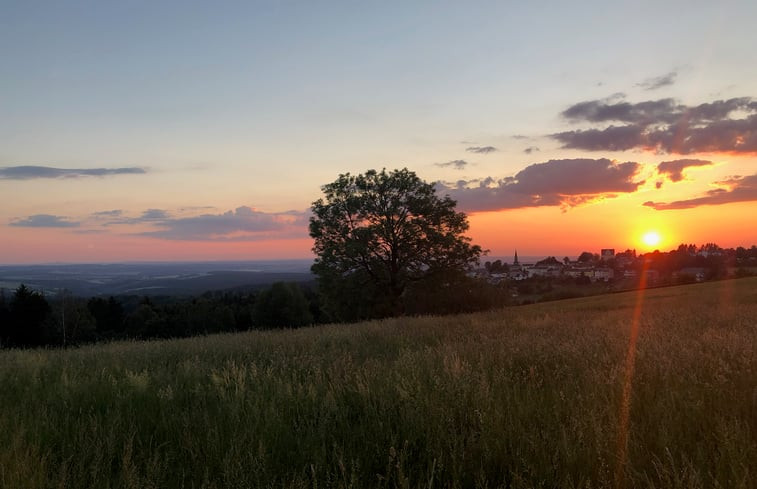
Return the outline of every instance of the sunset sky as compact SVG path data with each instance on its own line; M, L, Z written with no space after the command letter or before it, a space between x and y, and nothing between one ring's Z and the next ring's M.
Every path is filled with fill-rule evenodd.
M757 239L757 2L550 2L330 1L150 2L11 1L0 4L0 263L309 258L312 243L307 234L308 207L340 173L407 167L456 199L471 221L470 236L493 256L576 256L584 250L646 248L640 237L650 229L660 232L662 252L684 243L752 246Z

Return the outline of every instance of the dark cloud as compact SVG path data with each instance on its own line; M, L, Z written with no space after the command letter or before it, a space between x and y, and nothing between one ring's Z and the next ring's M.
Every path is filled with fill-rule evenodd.
M673 85L677 76L677 72L673 71L663 75L648 79L636 85L648 91L649 91L658 89L667 86Z
M143 174L148 173L146 169L138 167L108 168L74 169L68 169L40 166L14 166L12 167L0 167L0 179L19 180L54 178L77 178L89 176L105 176L131 174Z
M578 103L570 107L561 113L563 117L574 122L584 121L589 122L619 122L641 124L646 124L675 121L682 109L673 99L668 98L655 101L649 101L633 104L624 101L615 103L610 100L597 100Z
M105 218L113 218L121 216L123 213L123 211L119 209L114 209L116 210L101 211L92 213L92 216L98 218L104 217Z
M529 148L524 149L524 153L529 154L534 153L532 152L537 152L540 150L539 147L533 146L527 147Z
M640 184L632 181L640 169L641 165L635 162L616 163L608 159L563 159L530 165L515 176L519 190L534 194L545 194L549 193L577 195L582 194L592 194L610 192L634 192Z
M553 134L552 137L563 143L563 148L572 149L579 149L593 151L623 151L635 148L643 145L644 140L643 129L636 126L611 126L602 130L596 129L571 131Z
M167 218L152 222L161 229L141 233L139 235L171 240L202 241L251 241L263 239L269 239L299 237L307 237L308 214L304 212L292 211L277 213L267 213L258 211L246 206L242 206L233 211L229 211L221 214L203 214L198 216L181 218Z
M551 137L561 142L564 148L594 151L622 151L632 149L640 149L672 154L689 154L701 152L757 153L757 103L747 96L692 106L679 105L672 99L664 99L633 104L626 102L615 102L604 100L581 102L570 107L562 113L563 117L575 122L619 122L625 125L575 130L552 134Z
M660 163L657 168L659 174L667 176L671 181L676 182L683 180L683 171L687 168L692 167L711 166L713 163L707 160L693 159L679 159L681 160L665 161Z
M447 168L451 167L455 169L460 170L464 169L469 163L464 160L453 160L448 162L438 163L433 164L438 167Z
M479 154L486 154L497 151L497 148L496 148L492 146L474 146L466 148L466 151Z
M715 182L722 187L708 191L704 196L696 198L677 201L666 203L660 203L649 201L642 205L658 210L686 209L708 205L720 205L737 202L757 201L757 174L749 176L737 176L721 182Z
M141 214L140 220L160 220L167 219L170 217L167 211L159 209L148 209Z
M36 214L23 219L18 219L14 220L9 223L10 226L19 227L46 228L65 228L78 227L80 223L67 220L67 217L44 214Z
M608 159L563 159L530 165L513 176L496 181L490 177L483 180L471 181L460 180L453 186L445 186L442 190L458 201L461 208L468 211L485 211L526 207L547 206L575 207L598 199L612 197L619 193L635 192L644 181L634 181L642 166L635 162L616 163Z

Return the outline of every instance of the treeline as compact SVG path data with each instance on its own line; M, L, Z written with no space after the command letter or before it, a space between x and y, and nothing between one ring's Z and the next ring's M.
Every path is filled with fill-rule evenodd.
M255 292L228 292L206 293L198 297L185 298L175 297L139 297L133 296L80 298L64 292L49 297L22 285L9 296L0 290L0 345L8 347L30 347L48 345L62 346L97 341L116 339L128 339L172 338L215 333L281 327L296 327L314 323L319 317L315 295L308 287L293 283L275 283L270 288Z
M358 320L384 316L380 308L358 288L344 294L344 304L325 304L315 285L279 282L265 289L248 292L227 291L211 292L189 298L161 296L155 297L121 296L82 298L64 292L49 296L22 285L13 292L0 290L0 347L68 346L91 342L124 339L176 338L216 333L278 328L293 328L322 323ZM470 278L461 281L441 283L436 289L420 288L409 292L405 298L407 314L444 314L474 311L506 304L507 290Z
M682 244L676 249L666 253L662 253L658 251L644 255L644 259L650 268L658 270L664 276L670 275L681 270L700 268L705 270L705 278L709 280L726 278L730 270L734 270L737 277L751 274L751 268L757 267L757 245L750 248L741 247L724 249L713 243L709 243L698 247L692 244Z

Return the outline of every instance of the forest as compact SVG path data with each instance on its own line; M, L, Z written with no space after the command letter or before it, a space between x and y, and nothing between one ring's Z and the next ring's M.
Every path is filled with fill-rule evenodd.
M0 345L6 347L69 346L93 342L130 339L178 338L226 332L298 327L335 322L336 318L326 313L316 283L277 282L264 289L248 291L213 291L190 297L168 296L147 297L134 295L84 298L72 295L64 291L49 297L24 285L13 291L0 290ZM438 294L421 287L408 291L407 299L407 314L450 314L483 310L506 304L508 289L475 278L463 277L456 283L438 287ZM365 308L353 311L356 319L376 318L376 311L369 308L367 301ZM357 300L366 300L363 292L356 290Z

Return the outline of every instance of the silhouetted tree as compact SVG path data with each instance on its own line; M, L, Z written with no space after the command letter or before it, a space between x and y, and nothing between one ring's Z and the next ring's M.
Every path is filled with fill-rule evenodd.
M255 325L266 327L296 327L308 325L313 323L313 317L310 311L310 306L298 284L292 283L276 282L268 289L263 290L258 296L253 309L253 321Z
M107 300L100 298L93 298L89 299L87 306L95 321L98 334L104 334L107 332L112 332L119 333L124 331L125 325L125 314L122 304L111 295Z
M595 255L587 251L583 251L579 256L577 260L578 262L583 263L590 263L595 260Z
M139 338L162 337L171 337L170 333L167 331L165 317L159 313L159 308L148 298L144 298L134 311L126 317L126 332L130 337Z
M7 336L10 334L11 322L11 318L8 301L5 294L5 289L0 288L0 347L4 346L7 340Z
M355 319L355 311L362 309L369 316L397 315L404 312L403 295L409 284L423 281L450 270L467 270L478 261L483 251L462 234L469 228L466 215L455 210L456 202L448 196L440 197L436 194L434 186L423 181L413 172L403 169L390 172L371 170L359 175L343 174L335 181L322 187L325 196L312 204L313 215L310 220L310 234L315 240L313 251L318 255L311 270L319 276L319 285L326 307L335 319Z
M4 338L3 343L12 346L37 346L44 343L45 335L45 321L50 312L50 307L47 301L41 293L31 290L22 284L16 290L8 305L10 319L7 331L3 334Z
M510 267L505 263L504 263L499 259L493 262L486 261L485 265L485 269L490 273L498 274L503 273L507 273Z

